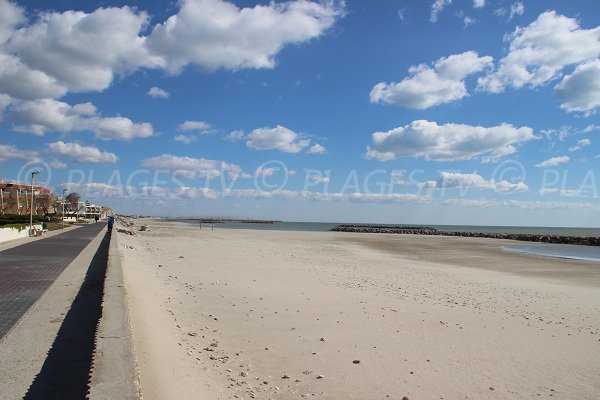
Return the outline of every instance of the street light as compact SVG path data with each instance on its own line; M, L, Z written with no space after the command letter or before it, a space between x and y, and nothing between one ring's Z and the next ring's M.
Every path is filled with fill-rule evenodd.
M64 229L65 208L66 197L66 194L67 190L65 187L63 190L62 213L62 229Z
M33 211L34 191L34 177L35 175L40 173L40 171L38 170L34 170L33 172L32 170L31 183L31 198L30 219L30 236L32 236L33 230L32 222L33 218Z

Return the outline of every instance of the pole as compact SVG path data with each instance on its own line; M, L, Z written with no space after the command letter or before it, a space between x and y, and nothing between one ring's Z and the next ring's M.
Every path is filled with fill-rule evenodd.
M62 210L62 229L64 229L64 225L65 211L65 204L66 200L65 196L67 189L63 189L63 193Z
M1 205L0 205L2 212L3 215L4 213L4 208L3 193L3 189L0 189L0 197Z
M34 194L33 191L34 177L35 175L32 171L31 188L31 199L30 218L30 235L28 236L32 236L33 230L32 225L33 209L33 205L34 197L33 199Z
M32 236L33 230L32 221L33 217L34 195L34 176L40 172L39 170L34 170L33 172L32 170L31 183L31 198L30 219L30 229L29 233L31 237Z

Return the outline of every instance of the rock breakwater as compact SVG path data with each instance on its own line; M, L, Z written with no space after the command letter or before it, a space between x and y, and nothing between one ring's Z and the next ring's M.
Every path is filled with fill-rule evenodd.
M407 234L422 235L449 236L503 239L532 242L579 245L590 246L600 246L600 237L587 237L537 234L513 233L472 232L452 231L442 231L434 228L422 226L397 226L375 225L364 225L342 224L331 229L331 231L346 232L369 233Z

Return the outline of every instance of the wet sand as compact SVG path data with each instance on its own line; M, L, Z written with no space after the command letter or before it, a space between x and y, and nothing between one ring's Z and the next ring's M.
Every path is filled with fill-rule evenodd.
M181 399L386 399L523 399L527 398L596 399L600 389L600 265L502 252L500 240L393 235L215 229L211 231L183 224L153 221L136 221L151 224L151 230L134 236L118 234L144 399L176 398Z

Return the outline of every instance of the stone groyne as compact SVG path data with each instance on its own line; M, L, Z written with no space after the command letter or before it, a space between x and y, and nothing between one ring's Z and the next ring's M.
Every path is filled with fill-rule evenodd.
M411 234L418 235L452 236L503 239L532 242L594 246L600 246L600 237L587 237L537 234L515 233L470 232L452 231L442 231L430 227L412 226L361 225L343 224L332 228L331 231L346 232L369 233Z

